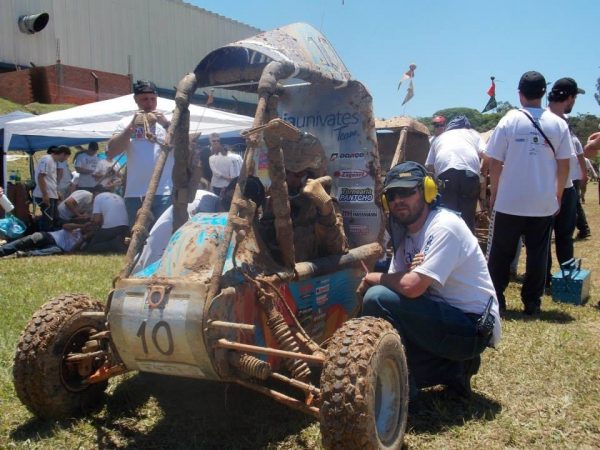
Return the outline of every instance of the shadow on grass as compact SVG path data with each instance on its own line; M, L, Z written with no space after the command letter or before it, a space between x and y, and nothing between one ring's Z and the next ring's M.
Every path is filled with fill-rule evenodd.
M310 424L314 419L277 403L270 399L236 385L147 374L140 374L120 383L113 394L109 396L105 417L97 417L92 420L97 429L97 443L99 448L154 448L185 449L193 448L212 449L253 449L265 447L301 430ZM157 407L147 406L149 399Z
M502 316L502 320L513 320L530 321L539 320L554 323L562 323L564 324L569 323L575 320L575 318L569 314L561 311L553 310L542 310L539 314L533 315L526 315L520 310L507 310Z
M68 430L76 426L77 420L72 419L56 420L48 420L40 419L36 417L32 417L27 421L21 424L13 430L11 431L10 436L11 439L17 442L32 441L40 441L53 436L56 434L57 430Z
M461 399L449 390L436 388L419 392L419 408L417 413L409 416L408 428L410 432L419 434L424 433L435 433L454 426L462 426L465 422L473 420L481 420L492 421L502 408L501 404L485 395L474 392L469 400Z

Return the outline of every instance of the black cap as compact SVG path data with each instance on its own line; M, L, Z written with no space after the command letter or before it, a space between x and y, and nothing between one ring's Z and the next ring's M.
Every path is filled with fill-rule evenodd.
M529 71L523 74L519 82L518 89L526 98L533 99L542 98L546 91L546 81L542 74L538 72L534 71Z
M135 84L133 86L134 94L148 93L152 93L157 94L157 90L156 86L153 82L141 80L137 80Z
M428 174L425 168L419 163L412 161L408 161L395 165L387 174L384 181L384 192L393 188L411 188L422 184L424 179Z
M554 95L561 96L568 96L580 94L585 94L584 90L579 88L575 80L569 77L565 77L560 79L555 82L553 86L551 91Z

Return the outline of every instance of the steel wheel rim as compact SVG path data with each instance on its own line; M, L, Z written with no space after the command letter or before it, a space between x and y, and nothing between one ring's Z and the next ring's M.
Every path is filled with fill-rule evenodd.
M85 327L78 330L71 335L64 348L62 355L60 367L60 378L62 383L66 389L72 392L81 392L90 386L88 384L83 383L83 377L77 372L76 365L67 363L66 358L71 353L79 353L85 343L88 339L93 328L89 327Z
M396 361L392 358L387 357L383 362L377 377L375 391L375 424L379 438L384 443L392 442L396 437L398 433L401 404L401 392L400 369Z

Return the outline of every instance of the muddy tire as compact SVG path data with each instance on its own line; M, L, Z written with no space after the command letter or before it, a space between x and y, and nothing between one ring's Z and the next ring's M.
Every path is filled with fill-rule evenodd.
M387 321L371 317L363 317L348 321L335 333L327 349L327 357L321 376L321 396L320 419L323 446L327 449L361 449L399 449L402 445L406 424L409 398L407 368L403 347L399 335Z
M103 311L103 304L84 295L78 294L60 296L44 304L33 316L22 333L15 354L13 371L15 391L20 400L32 413L41 418L61 418L79 415L100 406L107 385L106 381L90 385L82 384L82 378L74 367L67 365L64 359L68 353L80 351L90 334L105 329L105 320L97 317L85 317L81 313Z

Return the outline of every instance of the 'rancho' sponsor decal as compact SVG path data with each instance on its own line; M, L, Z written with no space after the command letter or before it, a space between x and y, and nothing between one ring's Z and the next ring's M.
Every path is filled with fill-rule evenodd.
M341 202L372 202L374 198L373 191L372 187L340 187L339 192L338 200Z

